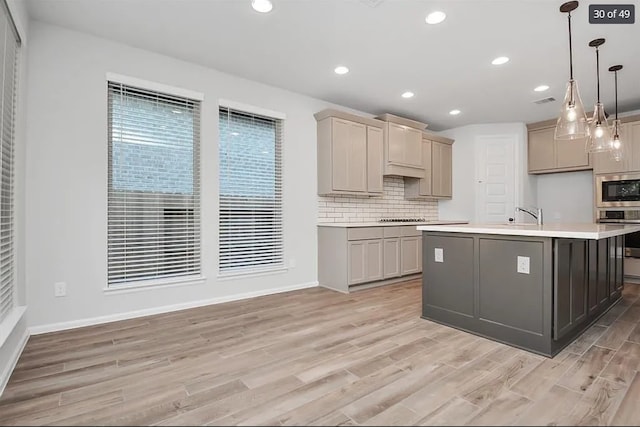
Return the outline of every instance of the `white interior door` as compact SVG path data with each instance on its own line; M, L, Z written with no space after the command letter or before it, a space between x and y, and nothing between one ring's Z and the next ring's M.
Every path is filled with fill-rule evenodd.
M507 222L509 217L514 217L515 202L517 198L515 177L516 149L518 139L516 135L484 135L476 137L476 168L476 221L482 223L502 223Z

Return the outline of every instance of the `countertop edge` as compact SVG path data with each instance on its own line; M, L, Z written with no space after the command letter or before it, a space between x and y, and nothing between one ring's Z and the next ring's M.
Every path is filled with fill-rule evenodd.
M443 232L478 234L486 234L505 235L535 237L547 237L564 238L587 239L596 240L628 234L634 232L640 231L640 225L630 225L632 224L619 225L608 230L598 231L599 230L589 231L571 230L569 225L566 230L558 229L551 229L521 228L517 229L501 228L492 228L489 224L485 227L481 226L473 227L469 226L457 227L454 225L438 225L437 224L416 226L419 231ZM537 227L533 225L529 227Z
M435 221L415 222L374 222L352 223L318 223L317 227L331 227L346 228L369 227L378 227L401 226L427 226L468 224L469 220L433 220Z

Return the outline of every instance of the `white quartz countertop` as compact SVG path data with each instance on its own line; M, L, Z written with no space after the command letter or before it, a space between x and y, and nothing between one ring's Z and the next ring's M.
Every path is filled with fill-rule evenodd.
M517 223L515 224L473 224L445 225L438 225L434 224L422 225L417 226L418 230L425 231L482 234L490 234L524 236L587 239L601 239L640 231L640 224L611 224L589 223L554 223L541 225Z
M348 223L321 223L317 225L320 227L346 227L350 228L355 227L376 227L383 226L381 227L396 226L410 226L433 225L467 224L469 222L466 220L431 220L433 221L415 222L370 222Z

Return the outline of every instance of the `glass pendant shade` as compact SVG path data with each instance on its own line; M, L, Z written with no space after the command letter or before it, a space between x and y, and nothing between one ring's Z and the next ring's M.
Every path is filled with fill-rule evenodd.
M613 121L611 132L611 157L613 161L619 162L623 160L624 154L624 148L623 139L621 133L622 133L621 120L617 119Z
M576 80L570 79L568 84L561 111L557 121L555 132L555 138L561 140L571 140L584 138L589 135L589 131L586 114L579 93Z
M587 142L588 146L586 151L593 153L610 151L612 148L612 141L611 132L607 120L603 105L601 102L597 102L595 106L593 117L589 126L589 132L590 136Z
M612 124L611 131L611 159L617 162L622 161L624 156L624 139L622 134L622 129L621 120L618 119L618 84L617 73L624 67L621 65L614 65L609 68L609 72L614 72L615 92L615 119Z

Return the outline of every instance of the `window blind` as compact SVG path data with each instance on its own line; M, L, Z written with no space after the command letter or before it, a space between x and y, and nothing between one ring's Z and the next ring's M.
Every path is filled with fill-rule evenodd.
M16 69L19 40L4 0L2 2L0 21L0 62L2 60L0 94L1 109L0 116L0 236L0 322L8 315L15 305L15 286L14 237L15 230L14 207L14 130L16 95Z
M201 269L200 248L200 160L199 155L200 105L199 101L141 89L114 82L108 82L108 140L109 146L108 199L108 287L148 281L170 281L200 274Z
M228 273L249 272L275 268L283 265L282 177L282 120L257 115L222 107L219 110L219 171L220 175L219 216L219 270L221 274Z

